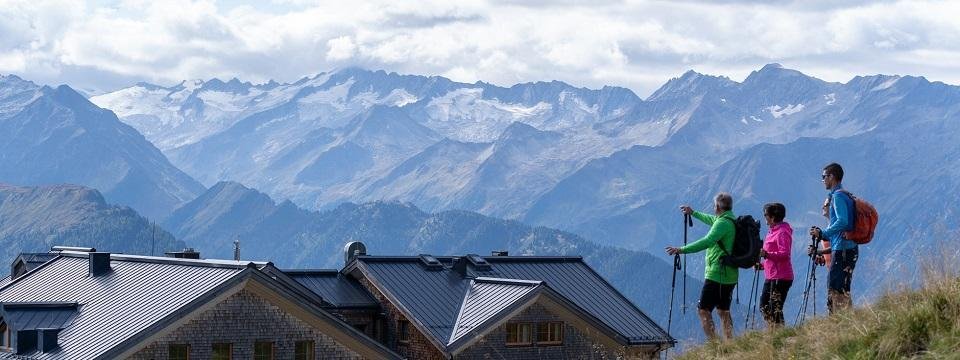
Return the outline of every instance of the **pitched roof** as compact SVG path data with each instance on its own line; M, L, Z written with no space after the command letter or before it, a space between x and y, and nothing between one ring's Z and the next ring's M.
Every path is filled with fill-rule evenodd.
M85 253L62 253L55 259L0 288L0 303L47 302L74 302L82 304L82 312L58 336L59 349L53 352L30 354L35 359L93 358L102 354L224 283L247 268L248 262L207 262L195 260L159 261L154 258L112 254L111 273L107 276L88 276L88 260Z
M527 298L532 292L545 291L561 299L575 311L611 330L624 345L653 345L674 344L675 340L591 268L579 257L500 256L484 257L473 255L463 275L452 268L456 261L465 264L468 258L435 257L444 267L428 268L419 257L358 256L343 272L350 272L357 268L416 325L442 350L446 350L467 332Z
M58 349L48 353L33 352L25 355L37 359L110 358L130 349L157 331L162 330L223 293L252 279L281 295L286 296L307 311L328 322L352 339L379 356L387 358L399 358L396 354L356 330L319 307L320 299L308 291L301 291L288 285L295 282L283 275L269 263L241 261L180 259L111 254L111 271L103 276L88 276L88 253L62 252L57 257L0 288L0 299L5 311L26 307L35 312L39 303L59 303L62 310L67 302L77 304L78 313L74 317L63 318L63 313L47 314L46 322L66 321L70 323L58 334Z
M446 345L454 344L463 337L480 328L496 317L516 304L542 286L543 282L507 279L485 278L477 278L471 281L455 322L454 329Z
M333 308L377 308L380 304L356 280L343 274L338 270L281 270L287 275L318 295Z

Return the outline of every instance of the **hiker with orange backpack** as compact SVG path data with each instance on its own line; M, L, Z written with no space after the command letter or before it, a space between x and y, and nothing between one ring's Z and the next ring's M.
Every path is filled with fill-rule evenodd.
M732 197L729 193L721 192L714 199L714 215L708 214L693 210L690 206L684 205L679 208L684 215L690 215L712 227L703 238L682 247L665 247L666 252L670 255L689 254L706 250L704 283L698 305L698 313L705 335L712 340L717 338L712 311L717 308L725 338L729 339L733 338L733 322L730 310L733 290L737 283L739 271L737 267L725 265L721 262L721 257L733 252L736 228L734 216L732 210Z
M832 247L827 250L818 250L811 246L808 250L808 254L819 253L824 254L832 251L830 268L828 278L828 310L832 314L839 310L852 306L851 287L853 272L859 256L859 244L865 244L871 240L878 218L876 210L869 203L856 198L842 187L843 169L838 163L831 163L823 168L822 181L826 189L830 191L830 224L825 230L814 226L810 230L810 235L819 238L829 239Z

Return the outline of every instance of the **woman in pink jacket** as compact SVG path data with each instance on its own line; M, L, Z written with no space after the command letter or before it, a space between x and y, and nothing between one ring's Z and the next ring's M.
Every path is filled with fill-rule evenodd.
M765 279L760 302L761 311L769 329L784 325L783 305L794 278L791 261L792 229L788 223L784 222L785 214L785 206L779 203L770 203L763 206L763 211L769 230L765 238L761 252L762 262L765 275Z

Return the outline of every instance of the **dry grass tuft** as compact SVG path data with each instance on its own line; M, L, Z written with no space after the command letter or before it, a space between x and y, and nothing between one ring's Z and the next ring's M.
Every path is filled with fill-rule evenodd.
M955 274L960 265L952 258L944 262L928 262L923 266L924 276L923 288L916 290L902 290L885 294L873 304L845 311L832 316L817 318L798 327L790 327L769 331L750 332L730 341L708 343L679 355L679 359L852 359L960 359L960 278Z

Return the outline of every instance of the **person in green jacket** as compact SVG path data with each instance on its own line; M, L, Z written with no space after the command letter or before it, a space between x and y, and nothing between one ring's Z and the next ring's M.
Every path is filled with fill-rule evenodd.
M698 312L705 335L711 340L716 338L715 328L712 311L716 308L723 327L724 336L729 339L733 338L733 322L730 311L732 292L737 283L739 271L736 267L721 264L720 258L732 252L735 235L735 217L732 211L733 199L729 193L721 192L716 195L714 215L708 214L693 210L689 205L680 206L681 213L689 214L704 223L711 226L709 232L702 238L683 247L666 247L667 253L671 255L695 253L706 250L705 257L705 279L698 305Z

